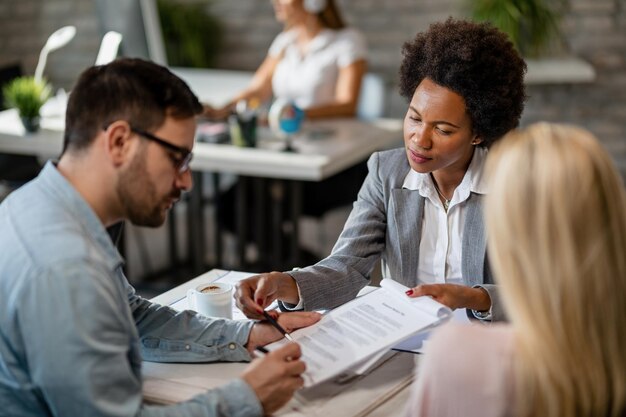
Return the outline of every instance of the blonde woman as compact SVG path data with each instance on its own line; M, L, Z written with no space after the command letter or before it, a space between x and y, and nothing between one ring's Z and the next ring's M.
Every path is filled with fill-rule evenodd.
M491 179L486 211L489 254L511 324L500 326L447 326L433 338L420 368L407 413L411 416L626 416L626 198L623 184L608 155L590 133L574 127L541 123L508 135L489 157L487 168Z

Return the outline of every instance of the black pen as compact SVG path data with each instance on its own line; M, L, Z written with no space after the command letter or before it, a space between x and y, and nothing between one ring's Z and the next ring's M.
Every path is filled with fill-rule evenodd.
M263 314L266 320L274 327L287 339L292 342L294 342L294 340L277 321L270 315L269 315L267 311L263 311Z
M269 351L269 350L262 346L257 346L255 349L255 353L257 357L263 357L270 352Z

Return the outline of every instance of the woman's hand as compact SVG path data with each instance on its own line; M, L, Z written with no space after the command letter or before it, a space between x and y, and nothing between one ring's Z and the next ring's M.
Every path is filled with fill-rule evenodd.
M440 303L446 305L452 309L463 308L479 311L487 311L491 306L491 300L486 290L482 288L474 288L456 284L424 284L410 289L405 293L412 298L422 296L429 296Z
M228 105L221 108L214 108L207 104L203 104L203 110L202 115L208 119L213 120L225 120L229 116L232 111L232 105Z
M271 272L254 276L241 281L237 284L234 297L238 308L249 318L256 319L263 319L262 311L276 299L292 304L298 304L299 300L298 289L296 282L290 275L280 272Z

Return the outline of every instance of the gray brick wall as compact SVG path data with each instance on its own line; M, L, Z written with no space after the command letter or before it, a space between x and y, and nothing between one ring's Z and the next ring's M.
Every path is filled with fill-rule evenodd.
M600 138L612 154L622 172L626 175L626 0L568 0L562 24L562 42L567 50L592 63L597 73L597 81L590 84L553 85L532 86L529 90L530 96L523 118L524 124L539 120L570 122L587 127ZM69 88L82 69L94 62L99 44L100 33L92 0L0 0L0 65L20 61L26 71L32 73L36 64L39 51L47 36L55 29L67 24L76 24L79 34L70 45L50 55L46 74L55 85ZM463 14L463 0L338 0L347 22L365 32L370 48L370 70L383 75L389 87L387 116L402 117L406 104L398 95L395 87L402 43L434 21ZM274 21L270 0L214 0L210 10L220 16L226 28L225 39L218 66L222 68L253 70L262 60L272 39L282 28Z
M63 26L71 24L77 26L77 36L66 47L49 54L45 75L56 86L69 88L82 70L95 62L99 44L99 31L93 5L91 0L0 0L0 66L12 63L20 63L26 73L34 73L40 51L49 35L55 30Z

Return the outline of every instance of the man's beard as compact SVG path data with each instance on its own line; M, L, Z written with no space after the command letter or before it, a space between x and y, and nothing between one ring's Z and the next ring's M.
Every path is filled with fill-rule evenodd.
M137 155L131 162L127 169L120 174L117 186L117 192L121 203L125 213L125 217L133 224L138 226L155 227L159 227L164 223L166 216L166 211L162 208L166 203L165 199L158 199L156 188L147 172L146 165L146 154L142 152ZM177 196L167 196L173 198Z

